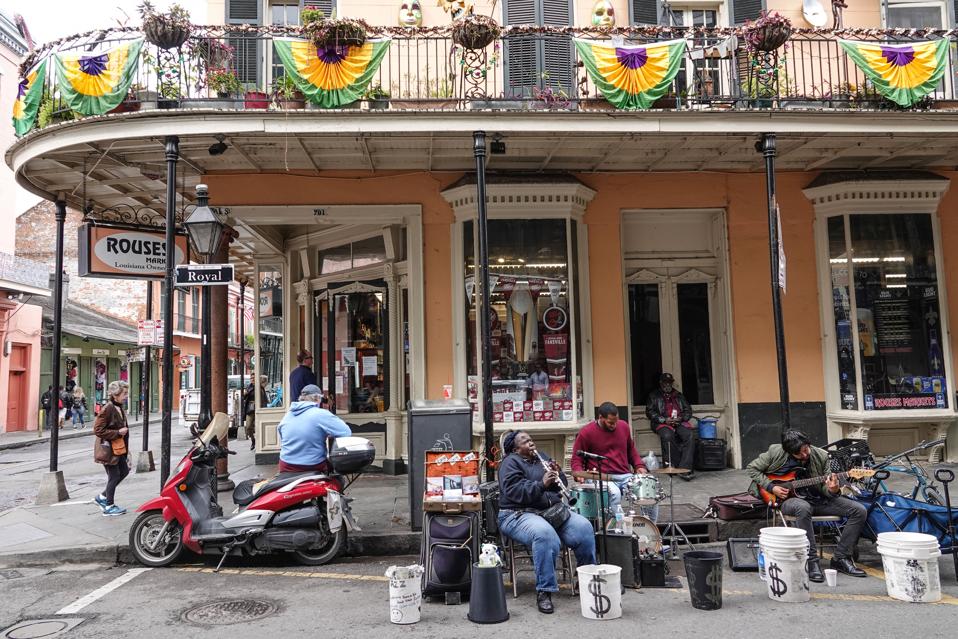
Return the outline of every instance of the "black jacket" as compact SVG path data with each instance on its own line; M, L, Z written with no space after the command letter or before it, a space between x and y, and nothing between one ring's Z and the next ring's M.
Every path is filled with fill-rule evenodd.
M652 430L657 431L661 425L665 422L668 416L665 415L665 396L661 389L657 388L650 393L646 403L646 414L651 423ZM680 411L678 417L681 422L685 422L691 419L692 415L692 410L690 405L682 393L677 390L673 390Z
M532 509L543 510L560 501L561 495L557 485L546 489L541 482L546 472L544 466L537 460L527 460L515 452L505 457L499 467L498 478L500 490L499 509L512 510ZM547 455L539 453L545 461L551 461ZM564 474L559 472L564 484L566 480Z

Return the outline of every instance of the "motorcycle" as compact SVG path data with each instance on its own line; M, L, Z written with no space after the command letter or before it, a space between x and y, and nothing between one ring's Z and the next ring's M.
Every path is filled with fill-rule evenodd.
M350 500L343 492L375 458L375 449L369 440L358 437L342 437L332 440L328 457L334 472L328 475L318 472L282 473L269 480L248 479L236 486L232 497L238 508L225 517L216 501L216 460L235 453L219 446L220 439L225 436L229 423L225 414L219 412L178 465L157 497L141 505L129 534L130 547L138 562L151 567L166 566L175 561L185 549L201 554L222 554L217 571L229 555L260 555L279 551L291 553L298 562L307 565L323 565L335 559L346 547L347 530L360 530L351 514Z

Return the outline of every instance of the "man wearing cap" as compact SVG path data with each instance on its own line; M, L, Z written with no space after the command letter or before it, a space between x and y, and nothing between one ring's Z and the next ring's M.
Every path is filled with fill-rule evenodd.
M327 458L326 437L342 437L352 435L348 425L335 415L320 406L323 401L323 394L318 386L311 384L304 387L297 401L292 403L288 412L278 426L278 430L281 447L279 465L279 472L307 472L316 471L328 474L332 470Z
M313 361L313 357L310 351L306 350L301 350L297 355L298 366L290 373L289 397L291 402L295 402L300 396L307 385L317 385L317 380L315 374L312 369Z
M695 477L692 471L694 451L693 425L690 421L692 414L691 406L682 393L674 388L674 378L669 372L663 372L660 377L659 387L651 392L646 403L646 414L651 423L652 430L660 437L663 457L671 467L689 469L689 472L679 476L688 481Z

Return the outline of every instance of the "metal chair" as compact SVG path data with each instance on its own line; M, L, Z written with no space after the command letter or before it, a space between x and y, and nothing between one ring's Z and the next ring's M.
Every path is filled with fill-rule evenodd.
M534 571L531 549L503 534L499 536L507 559L514 599L518 597L518 591L517 574L521 571ZM577 591L577 584L574 566L574 556L570 548L562 544L558 558L557 573L562 573L562 580L572 589L573 597ZM528 560L529 567L519 568L516 564L517 560Z
M823 547L827 545L832 548L837 547L837 542L825 544L826 535L831 534L836 540L841 532L841 525L844 521L842 517L831 515L822 515L820 516L812 516L812 522L819 558L823 558ZM790 515L784 515L780 510L776 510L782 520L783 526L792 526L797 518Z

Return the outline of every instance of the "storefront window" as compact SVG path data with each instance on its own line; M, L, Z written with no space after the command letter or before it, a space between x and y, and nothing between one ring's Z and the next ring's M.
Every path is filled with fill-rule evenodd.
M283 342L284 329L283 314L283 295L282 272L272 267L261 267L259 274L259 353L257 374L267 378L266 387L269 395L267 402L269 406L283 406L284 373L283 356L284 347Z
M385 292L368 292L337 294L333 291L334 324L333 333L334 348L335 406L338 412L361 413L382 413L388 408L388 396L386 386L387 372L385 368L386 336L384 330L387 322L385 298Z
M576 418L576 385L573 380L571 355L572 348L568 277L569 270L567 222L563 220L491 220L488 227L490 268L491 312L488 318L491 333L493 405L494 422L534 422L571 421ZM478 403L479 379L476 366L476 355L479 351L476 325L475 294L478 266L474 256L472 223L465 223L464 228L465 282L464 286L467 303L468 397L474 404Z
M830 264L832 268L833 294L839 362L840 386L843 408L863 408L867 411L876 410L948 408L948 394L945 371L932 221L928 214L901 214L897 215L848 215L846 226L840 217L829 221ZM863 406L859 406L854 393L855 379L854 361L844 352L853 340L847 323L852 315L856 320ZM848 280L854 281L853 300L848 297ZM840 237L851 252L842 250Z

